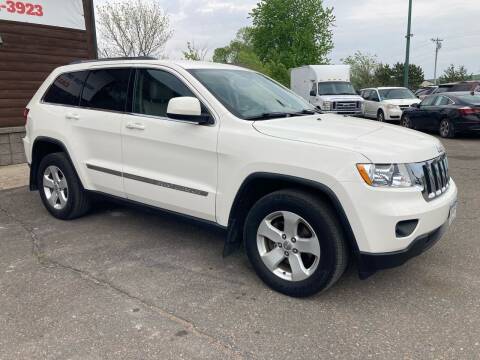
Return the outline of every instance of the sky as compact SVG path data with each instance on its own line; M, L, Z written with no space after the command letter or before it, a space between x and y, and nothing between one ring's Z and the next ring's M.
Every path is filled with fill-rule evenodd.
M435 47L430 39L439 37L444 40L442 48L439 53L438 66L439 76L449 64L465 65L470 73L480 74L480 30L478 25L480 17L480 0L413 0L411 56L410 62L422 66L426 78L433 78ZM336 20L333 30L335 46L329 57L334 65L358 50L362 52L377 56L380 62L392 64L398 62L404 62L406 43L408 0L324 0L324 6L333 7ZM215 48L227 45L234 36L239 28L250 25L249 12L256 4L258 0L151 0L159 4L170 17L171 27L175 32L165 48L165 55L172 59L181 59L187 41L194 42L197 47L208 47L211 54ZM94 0L97 5L113 0Z

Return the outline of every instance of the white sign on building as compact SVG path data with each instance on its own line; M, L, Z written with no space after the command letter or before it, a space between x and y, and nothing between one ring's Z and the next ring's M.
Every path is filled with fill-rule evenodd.
M72 29L86 30L83 5L83 0L28 0L24 1L8 0L0 0L0 20L5 20L62 27Z

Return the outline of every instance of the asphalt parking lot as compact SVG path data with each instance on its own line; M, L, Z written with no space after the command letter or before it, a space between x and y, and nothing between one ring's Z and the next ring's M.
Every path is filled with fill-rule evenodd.
M223 232L166 215L111 203L101 203L91 215L72 222L62 222L51 217L42 206L38 195L22 187L0 192L0 359L234 359L480 359L480 145L480 138L463 138L444 141L449 155L451 172L459 188L458 218L449 232L434 248L402 267L382 272L364 281L359 280L354 269L349 269L337 285L327 292L308 299L289 298L267 289L254 274L245 256L241 253L222 259Z

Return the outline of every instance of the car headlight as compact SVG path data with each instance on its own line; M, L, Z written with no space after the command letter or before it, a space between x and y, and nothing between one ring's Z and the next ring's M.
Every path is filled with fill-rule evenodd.
M357 168L364 181L369 185L375 187L382 187L405 188L412 187L415 185L407 164L357 164Z
M326 110L330 110L331 106L331 102L329 101L323 101L322 106L323 109Z
M398 110L400 109L398 105L388 104L387 103L386 108L389 110Z

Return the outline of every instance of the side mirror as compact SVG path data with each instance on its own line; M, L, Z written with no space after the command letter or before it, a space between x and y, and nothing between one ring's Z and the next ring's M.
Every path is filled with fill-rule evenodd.
M316 90L311 90L310 92L310 96L316 96L317 95L315 91Z
M193 97L178 97L170 99L167 108L167 117L172 119L184 121L199 124L208 124L211 120L210 116L206 115L202 115L201 110L201 106L200 102L197 98Z

